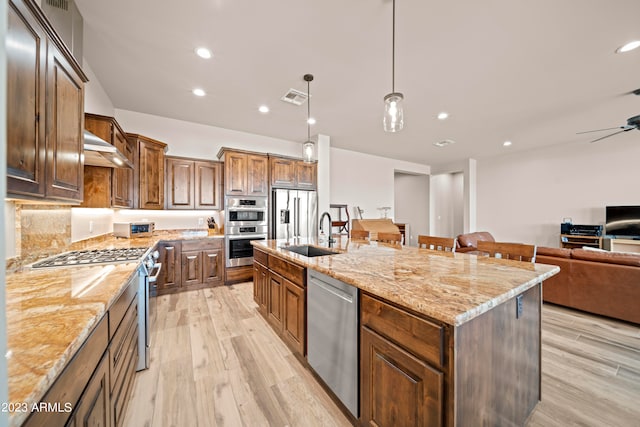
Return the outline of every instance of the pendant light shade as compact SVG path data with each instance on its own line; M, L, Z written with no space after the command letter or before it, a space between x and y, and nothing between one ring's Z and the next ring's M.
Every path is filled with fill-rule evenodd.
M309 163L314 162L316 158L316 154L315 143L311 140L310 135L310 128L311 124L310 115L310 102L311 98L310 93L310 83L314 78L312 74L305 74L303 78L307 83L307 130L308 128L307 136L307 140L303 144L302 156L304 161Z
M395 91L395 0L393 0L392 31L392 92L388 94L384 97L384 106L383 127L385 132L397 132L403 129L403 94Z

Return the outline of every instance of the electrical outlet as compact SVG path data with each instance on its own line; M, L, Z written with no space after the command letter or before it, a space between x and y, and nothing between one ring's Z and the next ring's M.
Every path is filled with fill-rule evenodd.
M523 295L518 295L516 298L516 317L517 319L521 317L523 313Z
M93 233L93 225L94 225L93 221L89 221L89 232L90 234Z
M204 218L198 218L198 226L200 227L204 226Z

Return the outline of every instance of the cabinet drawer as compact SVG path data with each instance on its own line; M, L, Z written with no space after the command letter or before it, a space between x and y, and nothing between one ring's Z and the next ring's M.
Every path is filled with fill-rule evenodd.
M108 310L109 322L109 339L112 339L117 329L131 304L132 300L136 297L138 289L138 280L137 273L134 273L134 277L130 281L126 288Z
M306 277L304 268L274 256L268 256L268 267L282 276L288 279L298 286L302 287L306 287Z
M185 251L202 250L215 249L219 249L223 247L223 239L218 238L216 239L210 239L188 240L182 241L182 250Z
M137 299L134 299L120 325L116 331L110 345L110 356L111 378L110 389L112 392L117 383L122 382L122 373L123 367L131 357L132 353L137 352L138 326L138 308Z
M367 326L392 341L419 357L439 367L444 366L444 327L420 318L367 295L363 293L361 299L362 325Z
M258 262L264 266L268 266L268 254L259 250L254 247L253 251L254 261Z

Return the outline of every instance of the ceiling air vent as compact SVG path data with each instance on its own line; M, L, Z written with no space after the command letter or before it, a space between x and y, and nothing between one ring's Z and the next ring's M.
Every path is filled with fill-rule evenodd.
M294 89L290 89L281 99L282 101L294 104L295 105L302 105L308 98L308 94Z
M49 6L67 11L69 7L69 3L68 0L46 0L46 4Z
M455 143L455 141L448 139L446 139L438 142L434 142L433 145L439 147L444 147Z

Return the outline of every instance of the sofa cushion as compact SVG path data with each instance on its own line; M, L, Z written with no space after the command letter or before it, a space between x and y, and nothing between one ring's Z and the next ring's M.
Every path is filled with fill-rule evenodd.
M612 252L605 252L581 249L576 248L571 251L571 258L588 261L609 263L614 264L634 266L640 267L640 254L638 255L627 254Z
M536 255L550 256L564 258L571 258L571 249L565 248L555 248L539 246L536 250Z
M496 242L492 235L488 232L472 232L474 233L462 234L457 237L458 244L459 242L460 247L477 247L477 241L483 241Z

